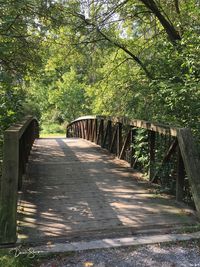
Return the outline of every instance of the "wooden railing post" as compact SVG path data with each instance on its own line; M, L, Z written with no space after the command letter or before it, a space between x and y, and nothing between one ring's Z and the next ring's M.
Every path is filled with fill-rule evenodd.
M156 133L152 131L150 131L149 134L149 180L153 180L152 179L154 175L155 169L155 138L156 140L155 135Z
M111 143L109 149L109 150L111 153L115 153L116 149L116 144L117 136L117 132L118 130L117 125L115 125L113 126L112 137Z
M130 138L130 145L131 143L130 152L130 167L132 168L134 165L134 150L135 136L135 128L133 128L131 129Z
M83 123L84 122L80 121L80 128L81 136L79 137L84 138L83 127Z
M89 138L89 134L88 131L89 133L88 129L89 131L88 122L89 122L87 118L85 122L86 126L86 137L87 141Z
M22 178L23 174L25 171L26 157L25 153L26 153L25 151L26 147L25 138L21 138L19 141L19 158L20 156L19 163L19 174L18 185L18 189L21 190L22 186Z
M177 165L177 169L176 186L176 199L177 201L181 201L183 200L184 192L184 176L185 178L184 165L183 160L180 150L179 146L178 148L178 154Z
M120 157L120 154L122 146L122 123L118 122L117 128L118 126L117 131L117 157Z
M199 217L200 217L200 157L199 153L198 148L195 144L194 140L192 136L192 133L190 129L180 129L179 128L177 138L178 136L178 142L181 153L183 160L186 172L190 182L192 195L193 197L197 212Z
M89 140L92 141L92 135L93 125L93 121L91 118L89 121Z
M0 243L3 244L11 243L15 243L17 239L16 230L16 224L17 202L18 181L19 165L19 140L17 131L9 132L11 131L5 131L4 136L4 145L3 162L3 166L1 182L0 209Z
M25 172L26 164L32 146L35 138L39 136L39 128L37 123L33 117L28 116L20 123L14 125L7 129L4 133L3 161L1 182L0 189L0 244L8 244L15 243L17 239L16 228L17 201L17 197L18 189L22 187L22 177Z
M95 126L94 139L94 140L97 145L97 141L98 129L98 121L99 120L95 119Z
M82 136L83 140L85 138L84 127L84 122L83 121L79 122L81 123L81 128Z
M112 125L111 125L112 123L109 119L107 122L104 138L103 140L103 144L102 147L105 148L109 148L111 143L112 137ZM108 141L108 146L107 144Z
M100 119L99 127L97 137L97 144L101 145L102 146L103 145L104 131L104 120L102 119Z

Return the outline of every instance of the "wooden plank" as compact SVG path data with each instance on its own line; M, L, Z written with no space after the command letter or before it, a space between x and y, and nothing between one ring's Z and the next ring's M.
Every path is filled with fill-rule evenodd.
M166 135L177 136L177 129L179 128L171 127L166 125L154 123L146 121L140 120L131 120L131 121L130 125L134 126L134 127L146 129Z
M153 236L146 233L146 236L130 236L129 232L126 233L125 237L97 239L88 241L70 242L67 243L63 241L58 243L54 243L52 247L51 243L38 246L34 246L34 250L36 254L45 255L50 253L54 254L63 253L69 253L69 252L73 253L77 252L79 253L83 251L87 252L90 250L94 251L98 249L105 250L117 248L118 249L122 247L132 247L132 248L136 246L136 250L140 246L145 246L150 245L163 243L167 243L185 241L193 241L200 238L200 232L189 233L183 234L174 234L171 228L171 234L168 228L168 230L165 234L161 233L156 233L156 228ZM22 250L22 254L27 254L27 250ZM133 228L132 231L133 233Z
M195 143L194 139L193 138L192 133L190 129L179 129L178 134L177 136L180 149L184 164L187 176L188 176L191 188L192 195L194 200L195 206L197 210L199 217L200 215L200 158L199 154L198 147Z
M108 217L102 214L99 218L95 216L91 217L80 215L74 213L74 216L70 216L63 214L62 215L65 222L61 222L57 217L54 221L48 217L41 217L33 218L35 217L24 216L20 223L21 225L25 225L29 224L37 226L41 226L44 229L48 230L49 227L53 229L58 230L63 228L69 230L73 228L74 230L87 229L91 229L99 227L99 228L113 226L127 226L131 227L137 226L141 223L146 226L147 225L153 225L156 220L158 225L164 225L180 223L193 223L194 221L190 217L185 215L179 216L172 214L167 213L159 214L135 214L131 215L125 214L108 214ZM151 217L148 220L147 217Z

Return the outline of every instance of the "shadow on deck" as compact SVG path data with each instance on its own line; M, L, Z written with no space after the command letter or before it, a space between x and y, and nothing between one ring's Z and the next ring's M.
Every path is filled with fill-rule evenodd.
M115 158L96 145L85 140L73 138L64 139L60 138L45 138L36 140L29 160L27 177L18 203L18 229L20 241L27 242L46 242L58 240L85 239L96 238L100 236L109 237L130 236L135 233L150 232L155 232L160 229L165 229L166 231L187 225L195 224L198 220L192 214L188 214L175 200L168 197L155 194L153 187L140 179L140 173L135 172L127 166L129 164Z

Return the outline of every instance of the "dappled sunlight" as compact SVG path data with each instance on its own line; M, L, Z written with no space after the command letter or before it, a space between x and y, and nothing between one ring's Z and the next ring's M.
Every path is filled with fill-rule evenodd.
M176 203L164 196L157 196L153 194L147 183L137 181L139 174L132 171L122 162L113 158L113 156L106 154L96 146L86 141L79 139L66 139L53 138L37 140L31 155L28 168L28 181L25 181L25 187L18 206L19 228L20 236L26 236L27 240L32 241L43 241L47 242L53 238L69 238L72 236L80 237L88 232L99 233L110 232L114 231L119 234L124 228L137 229L142 229L158 227L165 225L171 225L183 223L189 224L193 221L192 217L186 217Z

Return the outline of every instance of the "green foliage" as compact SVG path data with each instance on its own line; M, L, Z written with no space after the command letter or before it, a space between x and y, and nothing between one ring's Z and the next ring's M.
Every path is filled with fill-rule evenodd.
M106 1L86 2L77 0L48 2L36 0L32 1L6 1L0 8L2 15L0 19L0 60L1 66L0 79L1 83L0 92L0 116L1 136L3 130L26 113L30 113L38 117L43 125L60 124L66 123L82 115L91 114L117 115L156 121L192 128L194 132L198 135L200 128L199 114L200 110L200 39L199 31L200 11L198 1L188 0L170 1L154 1L158 9L159 16L141 0L124 1L119 5L113 0ZM171 31L169 31L160 19L160 15L167 22ZM175 31L175 37L170 34Z
M35 266L35 258L34 260L32 255L32 257L29 255L20 255L18 256L11 252L2 250L0 253L0 267L20 267Z
M66 125L62 125L54 123L43 123L41 126L41 135L46 134L54 134L58 133L59 134L65 134L66 132Z
M134 140L134 144L132 144L132 145L134 149L134 155L135 167L147 174L148 173L149 165L149 152L148 137L148 133L146 130L142 129L138 129L135 136Z

